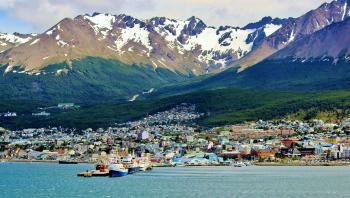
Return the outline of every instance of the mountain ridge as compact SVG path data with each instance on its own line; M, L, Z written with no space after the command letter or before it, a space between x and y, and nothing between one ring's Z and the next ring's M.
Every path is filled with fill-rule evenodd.
M290 21L289 23L278 30L269 36L263 39L263 41L253 50L243 58L236 63L235 62L235 66L240 67L240 72L247 68L256 64L280 50L287 46L294 41L299 39L303 37L314 33L334 23L342 21L350 16L350 0L336 0L329 3L325 3L315 9L310 11L303 15Z
M208 26L201 20L195 17L191 17L184 21L159 17L143 20L125 15L116 15L95 13L91 15L80 15L72 19L67 17L45 32L34 37L30 41L9 49L0 54L0 63L9 65L7 71L11 71L13 66L21 66L23 70L37 72L47 65L92 56L114 59L129 64L147 64L155 67L164 67L171 70L199 75L207 73L215 73L223 70L250 51L254 43L277 30L280 22L272 20L268 23L257 25L252 29L224 26L217 27Z
M74 18L66 18L41 34L27 36L28 41L23 43L13 42L13 46L0 53L1 70L2 75L0 87L8 98L20 97L24 99L32 98L51 99L56 98L63 100L82 101L82 98L92 98L97 101L99 89L101 93L101 101L119 100L130 101L156 96L162 96L163 92L176 94L204 89L230 88L245 89L284 89L297 90L348 89L348 57L329 56L328 50L339 55L347 46L348 38L342 39L339 44L332 42L335 38L340 39L342 35L347 35L348 29L336 25L340 23L347 23L350 13L348 4L349 0L338 0L323 5L297 18L284 19L265 17L257 22L249 24L242 28L230 26L211 27L194 15L186 20L180 20L158 17L142 20L124 14L116 15L96 13L81 15ZM235 63L239 63L252 57L258 63L251 67L235 67ZM306 62L298 53L311 55L310 62ZM283 53L287 54L275 60L268 59ZM322 37L329 38L324 43ZM255 53L262 56L250 56ZM82 90L81 95L75 90ZM332 67L337 61L337 67ZM294 58L289 56L296 53Z

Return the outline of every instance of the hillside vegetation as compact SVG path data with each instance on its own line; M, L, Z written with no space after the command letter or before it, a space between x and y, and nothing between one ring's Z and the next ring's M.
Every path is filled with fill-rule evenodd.
M48 66L40 75L32 75L20 73L20 68L16 68L18 72L15 73L11 72L0 76L0 86L1 92L0 99L5 100L30 100L41 101L45 104L53 104L61 102L96 103L107 102L124 102L131 98L133 95L140 94L144 91L154 88L158 88L165 85L189 80L190 76L185 76L163 68L156 68L146 65L128 65L117 61L104 59L93 57L89 57L79 60L74 60L71 64L65 63ZM5 67L0 67L0 73L4 73Z
M350 91L337 91L316 93L288 92L277 92L237 90L233 89L223 89L221 90L202 91L189 94L174 96L161 99L144 100L119 104L111 104L81 108L81 109L64 112L55 115L48 119L35 119L24 116L19 119L11 120L1 123L6 127L31 127L54 126L60 126L81 128L94 127L103 127L112 126L113 124L141 118L147 115L168 109L182 103L188 103L195 104L199 112L205 113L205 116L198 121L199 124L205 126L212 126L238 123L262 119L278 119L287 117L301 119L314 119L321 115L330 117L330 119L337 120L345 119L350 114L347 110L350 106Z
M248 89L271 91L269 90L280 91L319 91L342 90L350 89L350 63L343 59L336 60L332 58L327 58L306 61L289 59L279 60L267 60L260 63L241 72L237 72L237 68L231 68L215 75L212 75L202 79L197 79L188 83L183 83L179 85L173 85L162 88L157 92L152 94L151 97L163 97L181 93L190 93L195 91L212 89L225 88Z

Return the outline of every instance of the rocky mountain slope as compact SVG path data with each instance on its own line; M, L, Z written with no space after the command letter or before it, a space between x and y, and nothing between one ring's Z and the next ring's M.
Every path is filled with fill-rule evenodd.
M346 18L343 22L335 23L313 34L309 35L294 42L289 45L283 49L279 51L267 59L293 59L293 61L300 61L304 62L309 61L315 61L315 59L320 59L327 60L331 58L335 60L335 65L337 60L350 60L350 36L346 35L350 32L350 18Z
M349 65L349 0L337 0L330 3L326 3L298 18L276 19L265 17L261 20L241 28L228 26L214 27L208 26L201 20L193 16L187 20L176 20L163 17L157 17L145 20L140 20L130 16L105 14L81 15L73 19L66 18L42 34L34 35L0 35L0 45L4 49L0 52L1 74L0 81L1 97L8 99L33 99L60 102L65 101L83 102L88 100L92 103L98 101L133 101L140 98L154 97L189 92L201 89L215 89L225 87L257 89L317 90L350 88ZM234 66L239 63L240 68Z
M158 17L146 20L140 20L127 15L95 14L91 15L80 15L73 19L66 18L45 32L29 39L29 41L0 53L0 62L7 65L6 72L12 71L14 66L19 66L28 73L38 73L47 65L71 61L89 56L93 56L120 61L127 64L147 64L155 68L160 67L185 74L190 74L200 75L209 72L220 72L250 52L255 44L273 33L285 24L288 20L265 18L258 23L248 25L244 28L225 26L217 27L209 27L200 19L192 17L184 21Z
M314 33L334 23L338 22L343 21L350 16L350 0L337 0L330 3L324 3L318 8L307 13L296 19L292 19L286 24L278 30L266 38L248 54L243 58L236 63L235 64L239 66L241 71L263 60L271 55L287 46L297 40Z
M178 93L186 93L206 89L226 88L228 87L259 90L293 90L298 91L346 89L350 89L350 38L348 34L350 31L350 17L342 21L328 26L319 31L299 39L293 42L273 55L264 60L259 63L240 72L236 72L238 68L232 68L203 80L184 85L164 88L153 94L156 97L167 95L172 95Z

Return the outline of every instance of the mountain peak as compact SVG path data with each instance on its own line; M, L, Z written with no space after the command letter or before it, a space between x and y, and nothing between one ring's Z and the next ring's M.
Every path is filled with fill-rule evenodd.
M270 59L284 59L290 57L294 59L300 59L304 60L313 59L318 59L324 57L331 57L335 59L339 58L344 55L350 55L350 49L349 47L350 41L349 37L343 36L345 33L350 31L350 18L348 18L343 21L336 23L334 23L313 34L307 36L292 43L283 49L279 51L270 57Z
M297 18L292 18L277 31L267 37L255 47L254 51L246 56L235 64L241 67L240 71L241 71L263 60L292 43L293 42L303 38L304 37L312 34L334 23L340 22L346 20L350 15L350 0L337 0L329 3L325 3L313 10L312 10Z
M35 37L32 41L16 47L9 45L6 49L13 48L0 56L0 62L7 64L21 65L28 70L39 69L43 68L50 64L79 59L89 56L94 56L118 60L128 64L137 64L152 65L156 68L161 66L186 72L194 70L197 75L206 72L217 72L233 65L261 48L263 52L260 53L258 58L253 57L254 61L269 55L303 36L317 31L334 22L341 21L342 16L347 16L348 8L344 6L349 0L338 0L337 6L331 6L327 9L319 9L296 19L292 18L282 19L269 16L263 17L260 21L249 24L243 28L229 26L209 27L200 19L194 16L184 20L171 19L164 17L156 17L149 19L138 19L125 14L116 15L95 12L91 14L80 15L73 19L63 20L44 33ZM10 36L4 36L3 39L10 38ZM338 2L343 2L342 6Z
M207 26L202 20L194 16L193 16L186 20L188 23L187 22L185 29L184 27L183 34L184 34L192 36L200 34Z
M257 29L262 27L268 24L279 25L283 25L292 20L294 19L292 18L283 18L285 19L277 18L273 18L270 16L266 16L257 22L250 23L242 28L245 29Z
M185 21L194 22L203 21L195 16L192 16L190 17Z

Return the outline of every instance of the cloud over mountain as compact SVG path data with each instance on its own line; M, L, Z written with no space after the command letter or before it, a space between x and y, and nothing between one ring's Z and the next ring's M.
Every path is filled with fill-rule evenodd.
M30 23L36 31L42 31L48 28L53 24L65 17L73 17L82 13L91 13L95 12L119 14L123 13L142 18L149 18L155 16L164 16L172 18L185 19L190 16L194 15L207 21L209 25L221 25L225 24L242 26L249 22L257 20L264 16L269 15L276 17L298 16L310 9L328 0L310 0L306 1L302 0L222 0L218 1L208 0L98 0L32 0L28 1L20 0L2 0L0 3L0 9L6 12L11 16L23 21Z

